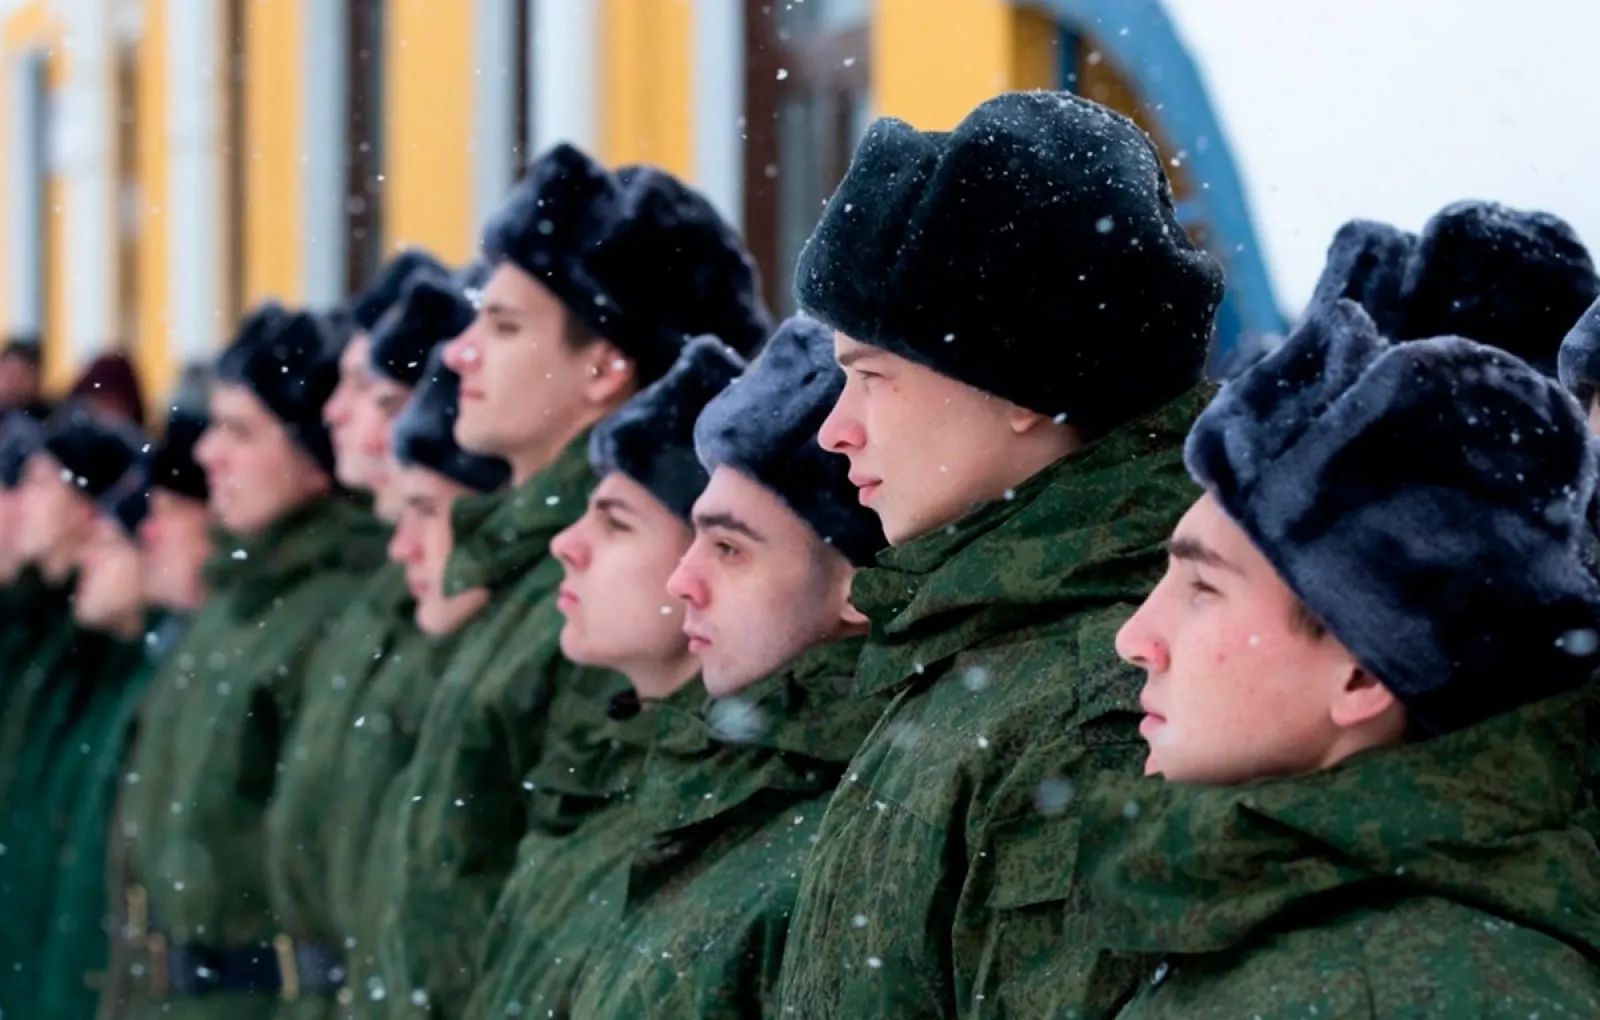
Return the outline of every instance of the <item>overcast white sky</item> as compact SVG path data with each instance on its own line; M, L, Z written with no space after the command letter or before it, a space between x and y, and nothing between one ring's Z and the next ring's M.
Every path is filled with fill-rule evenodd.
M1517 207L1546 209L1570 220L1591 249L1600 244L1600 65L1594 54L1600 31L1599 0L1163 0L1199 63L1241 169L1280 302L1292 317L1308 297L1335 228L1350 217L1377 218L1416 231L1432 211L1457 198L1491 198Z

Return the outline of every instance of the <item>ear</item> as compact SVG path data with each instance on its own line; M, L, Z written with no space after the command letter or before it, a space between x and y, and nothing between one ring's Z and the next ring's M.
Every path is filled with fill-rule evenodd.
M1340 689L1336 691L1330 710L1331 719L1338 727L1352 729L1366 725L1387 714L1401 712L1400 704L1391 691L1376 678L1358 665L1352 665Z
M636 362L619 348L608 341L600 340L593 343L584 351L581 387L586 400L592 404L608 406L624 400L635 391L638 374Z
M854 566L847 566L839 575L838 583L840 587L837 591L840 606L839 615L840 622L847 632L862 632L870 625L869 619L854 606L851 600L852 587L855 570Z
M1018 435L1054 433L1068 452L1074 451L1082 446L1081 438L1073 426L1044 414L1011 404L1006 412L1008 423L1013 434Z

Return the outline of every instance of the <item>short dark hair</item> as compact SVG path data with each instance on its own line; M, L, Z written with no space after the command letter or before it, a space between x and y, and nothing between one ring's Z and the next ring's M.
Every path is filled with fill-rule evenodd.
M0 351L0 359L20 359L36 370L40 369L42 364L42 356L38 338L30 336L20 336L9 339Z
M1314 641L1319 641L1327 635L1328 631L1326 625L1311 612L1300 599L1295 598L1289 612L1289 620L1291 631L1307 637Z
M583 351L603 339L581 319L567 310L563 309L564 320L563 327L563 338L568 349L574 353Z

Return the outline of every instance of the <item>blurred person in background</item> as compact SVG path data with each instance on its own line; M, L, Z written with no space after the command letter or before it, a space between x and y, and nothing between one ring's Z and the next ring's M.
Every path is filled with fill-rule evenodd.
M88 407L97 413L129 422L142 428L145 421L145 407L137 374L132 364L124 353L112 352L97 356L88 364L69 393L69 398Z
M49 404L41 399L42 356L38 337L29 335L13 337L0 350L0 411L20 411L41 422L48 418L52 410Z

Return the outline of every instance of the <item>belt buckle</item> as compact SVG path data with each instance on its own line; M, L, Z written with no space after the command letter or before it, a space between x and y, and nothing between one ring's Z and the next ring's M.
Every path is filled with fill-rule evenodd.
M165 999L169 992L170 975L166 941L164 937L157 933L151 933L146 940L147 952L147 965L149 972L149 991L152 998Z
M292 1002L298 1000L300 993L300 984L297 965L294 939L286 934L278 934L273 941L273 946L277 959L280 976L280 995L283 1001Z

